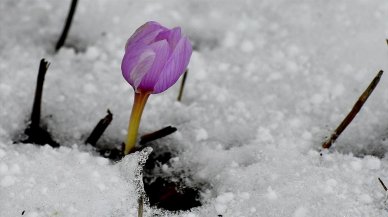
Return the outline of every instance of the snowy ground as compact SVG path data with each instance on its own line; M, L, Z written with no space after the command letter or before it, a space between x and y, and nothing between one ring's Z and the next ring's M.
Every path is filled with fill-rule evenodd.
M388 216L388 205L384 202L385 192L378 182L377 176L388 183L388 157L383 157L388 150L388 77L384 75L379 85L359 114L328 154L319 155L320 144L340 122L380 68L388 70L388 52L385 40L388 35L388 2L376 0L331 1L285 0L244 1L226 0L204 0L126 1L80 0L68 41L68 46L55 55L54 45L62 29L69 5L69 1L26 1L1 0L0 6L0 217L27 216L137 216L137 191L134 182L138 154L129 155L121 162L114 164L85 148L83 142L99 119L104 116L107 108L113 112L114 120L101 139L100 144L118 145L124 139L134 92L121 76L120 65L126 40L138 26L149 20L156 20L167 26L181 26L190 37L196 48L189 66L190 70L182 103L175 102L179 84L162 94L151 96L144 113L140 130L141 135L169 125L177 126L178 132L162 140L180 151L179 160L172 165L177 168L190 168L196 181L209 183L209 190L203 193L203 205L188 212L175 214L166 212L164 216L218 216L230 217L269 216L293 216L297 217L320 216ZM43 97L43 121L62 148L12 143L24 130L30 115L39 60L44 57L51 62L46 78ZM161 211L145 206L145 217Z

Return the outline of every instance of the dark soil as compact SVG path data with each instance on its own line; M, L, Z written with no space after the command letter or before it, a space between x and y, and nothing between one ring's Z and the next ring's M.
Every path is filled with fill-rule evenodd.
M197 183L192 177L189 171L181 170L173 171L169 173L165 173L161 168L162 164L167 164L171 169L171 159L177 156L178 152L175 150L171 150L165 145L152 143L148 145L153 148L153 152L150 155L144 167L143 175L144 189L151 206L155 206L161 209L172 211L182 211L189 210L192 208L197 207L202 205L200 198L201 186L206 186L202 183Z

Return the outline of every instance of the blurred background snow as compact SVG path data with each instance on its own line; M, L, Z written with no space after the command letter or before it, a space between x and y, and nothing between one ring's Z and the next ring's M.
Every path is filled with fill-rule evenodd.
M347 113L379 69L387 69L388 2L375 0L334 1L280 0L253 1L213 0L160 1L128 0L80 0L65 48L54 54L55 43L61 32L70 1L21 1L2 0L0 7L0 216L20 216L24 209L26 216L137 216L136 188L127 173L133 172L136 165L136 155L130 156L125 161L114 164L83 148L83 142L109 107L114 115L114 120L101 139L101 145L119 145L125 136L134 92L121 76L120 66L126 40L138 26L149 20L155 20L169 27L180 26L193 42L195 49L189 66L190 70L182 102L176 102L179 84L162 94L151 96L143 116L139 134L151 132L168 125L176 126L179 130L167 140L179 151L179 161L173 166L190 168L195 180L208 182L211 188L203 193L202 206L185 213L165 213L166 216L332 216L387 216L388 212L384 199L385 194L377 179L388 180L388 159L384 157L388 149L388 81L385 74L379 85L359 114L337 141L331 152L319 157L320 143L331 133ZM63 147L57 149L12 143L23 132L30 115L39 61L44 56L51 64L46 77L43 96L42 119L53 136ZM160 211L145 206L146 217Z

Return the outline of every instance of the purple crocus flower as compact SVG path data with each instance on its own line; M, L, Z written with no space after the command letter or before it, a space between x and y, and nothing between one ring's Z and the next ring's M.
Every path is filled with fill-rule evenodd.
M131 86L132 85L135 91L134 100L130 119L128 127L128 132L123 151L125 155L129 154L135 146L142 113L148 98L151 94L155 94L163 92L175 83L185 70L189 62L192 51L192 47L190 42L186 36L182 36L180 27L169 29L156 22L148 22L136 30L134 34L128 39L125 49L125 54L121 65L123 76Z
M154 21L149 21L136 30L134 34L128 39L121 67L123 76L131 86L132 85L136 92L149 92L153 94L161 93L173 85L184 72L189 62L192 51L192 47L190 42L187 37L182 35L180 26L172 29L167 28Z

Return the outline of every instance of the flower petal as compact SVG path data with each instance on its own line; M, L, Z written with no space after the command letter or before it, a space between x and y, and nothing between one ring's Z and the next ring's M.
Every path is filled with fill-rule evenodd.
M137 90L144 77L149 71L150 70L155 59L155 52L154 52L150 49L148 50L147 50L141 54L137 65L134 67L130 74L130 77L133 82L133 83L135 90Z
M161 40L163 41L158 41L150 45L149 46L150 50L151 48L155 54L155 58L153 62L152 66L144 76L142 79L141 83L139 84L138 89L144 91L153 91L156 84L159 79L161 72L163 69L169 58L170 54L170 49L168 44L166 40Z
M191 56L192 50L192 46L187 37L181 38L172 54L169 59L163 70L159 79L156 84L153 92L154 94L163 92L164 91L174 84L175 84L178 79L184 72L189 62Z
M180 27L176 27L170 30L163 31L158 34L155 39L155 41L157 41L165 39L169 43L171 51L172 49L173 51L181 38L181 29Z
M147 46L140 45L131 47L133 48L129 50L124 55L121 67L123 76L127 81L130 84L135 88L139 85L140 81L144 74L148 72L152 65L155 57L154 51Z
M154 41L156 36L161 32L166 30L168 29L162 26L158 23L153 21L151 21L144 24L136 30L134 34L127 40L126 49L127 50L132 46L137 43L140 43L148 45Z

